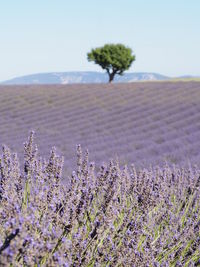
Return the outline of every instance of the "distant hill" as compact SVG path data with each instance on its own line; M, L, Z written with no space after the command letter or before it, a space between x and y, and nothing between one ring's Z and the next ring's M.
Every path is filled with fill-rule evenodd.
M41 73L17 77L13 79L2 82L2 84L28 84L63 84L86 83L105 83L108 81L108 77L106 73L94 72L55 72L51 73ZM170 78L168 77L160 74L154 73L146 73L140 72L142 73L126 73L122 76L116 75L115 80L114 82L118 83L122 82L147 81L156 81L167 80Z

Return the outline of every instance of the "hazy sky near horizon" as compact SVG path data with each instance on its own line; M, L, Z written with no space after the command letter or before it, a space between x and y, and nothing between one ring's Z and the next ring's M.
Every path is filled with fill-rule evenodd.
M133 49L136 59L129 71L134 72L155 72L171 76L178 76L187 74L200 76L200 0L72 0L7 0L0 2L0 81L24 75L43 72L76 71L103 71L100 67L87 61L87 53L93 48L109 43L123 43Z

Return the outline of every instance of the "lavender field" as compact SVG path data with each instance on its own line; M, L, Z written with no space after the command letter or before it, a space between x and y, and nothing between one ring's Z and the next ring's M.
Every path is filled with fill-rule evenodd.
M15 86L0 86L0 141L3 145L0 157L0 266L24 266L99 267L103 266L116 267L181 267L200 266L200 154L199 150L200 124L200 82L154 82L148 83L100 85Z
M200 266L200 170L196 167L186 169L166 166L162 169L156 166L150 169L141 169L137 172L133 164L129 170L126 166L121 170L117 161L111 161L107 164L102 165L98 173L94 163L90 163L88 152L83 153L81 147L77 145L77 166L72 175L68 184L61 183L62 174L63 158L57 155L54 148L47 162L38 157L38 150L34 143L34 136L32 132L24 147L24 164L20 171L17 155L12 153L7 147L3 146L3 154L0 160L1 179L0 188L0 266L59 266L68 267L85 266L89 267L96 266L128 266L132 267L183 266Z
M83 148L89 149L91 157L98 165L107 160L118 157L120 165L133 163L137 166L148 166L153 163L161 165L166 161L170 164L188 164L188 160L199 165L200 159L200 82L148 82L146 83L101 85L68 85L16 86L0 86L0 143L7 144L13 151L17 151L22 157L22 144L31 130L36 130L36 141L39 147L41 155L47 157L52 146L56 147L59 154L63 155L65 159L65 165L71 166L70 173L75 166L75 149L77 144L81 144Z

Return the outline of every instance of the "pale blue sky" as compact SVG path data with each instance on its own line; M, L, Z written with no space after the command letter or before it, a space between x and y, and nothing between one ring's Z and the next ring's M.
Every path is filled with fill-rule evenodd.
M42 72L75 71L85 71L94 70L101 71L101 68L88 61L86 55L92 48L100 46L106 43L122 43L131 47L136 55L136 62L131 66L130 72L156 72L167 75L174 76L189 74L194 75L200 75L200 0L72 0L1 0L0 5L0 81L23 75Z

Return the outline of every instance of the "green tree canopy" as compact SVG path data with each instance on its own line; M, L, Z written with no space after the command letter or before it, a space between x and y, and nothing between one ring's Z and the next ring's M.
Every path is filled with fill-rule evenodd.
M107 71L109 78L109 82L112 82L116 74L121 75L123 75L124 71L129 69L131 65L135 59L135 55L132 54L132 49L123 45L124 44L106 44L102 47L96 48L91 50L91 52L87 54L88 61L92 61L96 64L100 65L101 67Z

